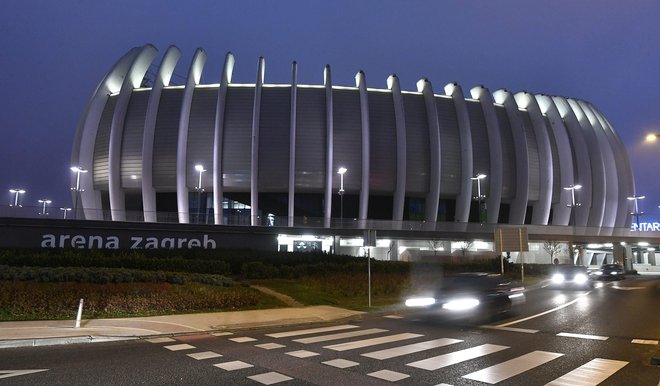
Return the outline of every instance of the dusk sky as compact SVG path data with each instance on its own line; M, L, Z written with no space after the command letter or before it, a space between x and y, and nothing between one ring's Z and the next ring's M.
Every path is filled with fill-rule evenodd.
M298 83L322 84L324 64L332 65L333 84L354 86L356 71L365 71L368 87L385 88L388 75L396 72L404 90L416 90L416 81L426 76L439 93L448 82L458 82L468 94L471 87L482 84L492 91L501 88L577 98L591 102L609 119L625 143L634 170L637 194L646 195L640 209L660 219L660 143L644 143L645 134L660 131L660 0L563 0L541 1L518 0L478 1L471 0L275 1L92 1L4 0L0 25L0 126L3 134L0 146L0 187L6 191L3 206L10 203L9 187L26 188L23 205L36 205L39 198L51 198L56 206L71 206L69 187L71 145L78 120L89 97L110 67L132 47L152 43L162 55L170 44L178 46L183 52L172 83L182 83L196 47L204 48L208 55L202 83L217 83L225 55L230 50L236 57L234 83L255 83L258 57L266 57L266 83L290 83L291 61L298 61Z

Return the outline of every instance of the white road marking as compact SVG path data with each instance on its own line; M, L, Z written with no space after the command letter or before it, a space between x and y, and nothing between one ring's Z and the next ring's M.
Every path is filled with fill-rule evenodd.
M253 365L240 361L231 361L229 362L225 362L214 364L213 366L220 368L227 371L233 371L247 368L254 367Z
M31 369L27 370L0 370L0 379L24 375L41 372L50 370L48 369Z
M381 337L362 340L338 344L328 346L324 346L324 348L329 349L336 351L344 351L388 343L395 342L403 340L411 339L424 336L420 334L408 333L402 333L398 334Z
M495 384L541 365L564 355L560 353L547 352L543 351L535 351L502 363L462 376L465 378L487 383L491 384Z
M547 384L546 386L594 386L599 384L628 364L629 362L596 358L585 364L562 376Z
M569 333L565 333L561 332L563 333L558 333L557 336L570 337L584 339L599 340L603 340L603 341L608 339L608 337L593 335L581 334Z
M482 325L481 328L493 329L514 332L529 333L531 334L539 332L539 330L508 327L495 326L487 325Z
M196 347L193 346L188 344L178 344L176 345L163 346L165 348L172 351L187 350L191 349L195 349Z
M219 357L222 357L222 355L211 351L207 351L205 352L186 354L190 357L197 360L201 360Z
M360 364L357 362L347 360L343 359L335 359L328 361L322 362L323 364L343 369L346 368L356 366Z
M441 339L432 340L388 349L361 354L363 356L381 360L388 359L396 357L419 352L431 349L445 346L462 342L463 340L444 338L439 338Z
M648 340L638 339L634 339L630 342L632 343L639 344L656 345L660 344L658 340Z
M277 333L270 334L266 334L266 336L274 338L279 338L295 336L306 335L326 332L342 330L358 328L360 326L350 325L340 325L336 326L318 328L299 330L289 331Z
M586 296L592 292L588 291L572 301L559 306L549 310L521 319L498 325L495 327L506 327L515 324L519 323L539 317L545 315L549 313L554 312L569 306L581 300L581 298Z
M399 315L387 315L383 317L386 317L384 318L397 319L403 319L403 317Z
M233 334L232 332L218 332L210 334L217 337L218 337L230 335L234 335Z
M168 337L161 337L163 338L158 338L146 339L147 342L154 343L162 343L173 342L176 340Z
M621 287L617 285L614 285L611 287L620 290L624 290L628 291L633 290L645 289L647 287Z
M257 339L249 337L239 337L235 338L231 338L228 340L238 343L243 343L256 341Z
M294 379L288 376L275 372L271 372L267 373L251 376L246 377L265 385L270 385L290 380Z
M362 330L335 334L318 336L316 337L303 338L294 340L296 342L306 344L315 343L348 338L373 334L384 332L386 332L389 330L383 329L374 328L372 329Z
M281 344L275 343L267 343L263 344L259 344L254 346L257 347L268 350L286 347L286 346Z
M394 382L410 377L409 375L389 370L382 370L378 371L367 374L369 376L381 379L392 382Z
M305 350L296 350L298 351L288 352L285 354L288 355L299 358L304 358L321 355L318 353Z
M453 352L437 356L414 362L406 364L408 366L414 367L426 370L435 370L455 364L476 358L500 351L510 348L511 347L489 344L486 344L463 350Z

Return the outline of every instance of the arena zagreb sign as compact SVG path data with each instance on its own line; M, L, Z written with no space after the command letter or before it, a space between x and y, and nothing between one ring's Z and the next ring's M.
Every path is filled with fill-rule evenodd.
M63 234L58 235L50 234L42 234L41 248L67 248L90 249L191 249L195 248L216 249L216 241L212 239L206 234L201 238L163 237L153 237L131 236L125 240L126 245L123 245L119 236L82 235L80 234L75 235Z
M631 231L645 231L660 232L660 222L640 222L639 224L635 223L631 223Z

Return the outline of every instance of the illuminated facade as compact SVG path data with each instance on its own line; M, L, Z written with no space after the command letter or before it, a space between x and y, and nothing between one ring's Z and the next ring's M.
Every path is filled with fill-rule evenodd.
M265 83L264 58L259 59L255 84L232 84L234 56L227 53L219 84L199 84L207 55L201 48L194 53L184 85L169 84L181 55L176 46L167 48L154 75L145 88L145 75L158 53L152 45L130 49L107 73L86 105L74 139L72 164L90 170L80 183L81 218L163 222L168 212L180 223L200 221L199 212L207 223L230 224L235 211L249 211L251 225L265 225L275 217L292 226L300 218L318 218L331 227L331 219L443 222L505 224L568 225L606 228L631 226L628 197L634 195L632 170L623 143L605 117L590 103L576 99L521 92L514 94L502 89L491 92L480 85L466 92L454 82L435 89L427 78L419 80L416 91L402 91L397 76L391 74L384 89L368 88L364 72L357 72L355 87L333 86L330 65L324 68L324 85L297 84L297 64L293 62L290 85ZM341 167L345 167L343 196L338 195ZM579 192L566 190L580 184ZM482 195L477 201L477 184Z

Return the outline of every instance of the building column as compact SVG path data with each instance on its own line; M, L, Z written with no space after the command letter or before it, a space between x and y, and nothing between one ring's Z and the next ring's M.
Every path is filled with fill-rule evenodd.
M472 135L470 121L465 98L461 87L456 83L450 83L445 86L445 94L452 97L458 124L460 140L461 164L461 177L460 182L461 188L456 200L456 204L455 221L464 223L468 223L470 209L472 188L473 183L472 179L474 176ZM481 207L477 210L481 211Z
M295 214L295 192L296 170L296 142L297 120L297 64L294 60L292 64L291 102L290 119L289 164L288 195L288 226L290 227L294 226Z
M251 202L251 226L261 225L259 214L259 202L258 198L259 190L258 188L259 144L260 114L261 104L261 96L264 82L265 62L264 58L260 56L258 64L257 78L255 86L255 90L253 108L251 145L251 178L250 182Z
M147 107L143 132L142 155L142 195L144 219L145 222L157 222L157 212L156 193L153 183L153 158L154 136L160 100L163 88L169 85L175 67L181 55L180 50L174 46L169 46L163 57L150 94Z
M333 99L331 73L330 65L326 65L324 69L324 80L326 103L326 176L324 200L324 227L329 227L330 225L332 202L333 178L334 177L333 162L334 144L333 139L334 135L333 112Z
M193 57L189 70L183 95L178 134L177 147L176 181L177 187L177 206L179 223L189 223L189 190L187 184L187 176L189 172L187 169L187 149L189 122L193 95L195 87L200 82L203 69L207 56L203 49L198 48Z
M223 170L222 160L224 137L224 129L225 111L228 85L231 83L235 59L232 53L228 52L225 58L224 66L220 75L220 84L218 90L214 128L213 165L213 194L214 216L214 224L219 225L224 224L223 189L223 178L222 180Z
M418 92L422 93L424 97L429 130L430 165L429 188L426 198L426 208L425 220L431 223L435 223L437 219L440 192L441 170L441 152L439 127L437 108L431 82L425 78L417 81L417 86Z
M368 95L365 75L363 71L359 71L355 76L356 86L359 90L361 118L362 145L361 149L362 153L361 161L361 185L359 203L359 213L358 218L363 225L368 216L369 188L370 166L370 134L369 111Z
M70 177L70 184L72 188L72 198L84 212L83 216L79 215L82 211L76 210L76 217L91 220L103 220L101 197L100 191L94 190L94 149L101 116L110 95L119 92L123 81L132 65L138 56L147 46L142 47L134 47L117 61L99 84L85 106L82 116L77 126L72 149L71 166L77 166L89 170L87 177L80 179L80 192L74 192L76 185L76 174L72 173ZM80 196L80 203L76 195Z
M396 181L393 202L393 216L392 220L398 222L398 228L402 225L405 201L406 183L407 153L406 147L407 145L406 133L405 112L399 79L394 73L388 77L387 81L388 87L392 93L394 113L395 115L396 137L397 154L396 155ZM397 261L398 259L398 250L397 252Z

